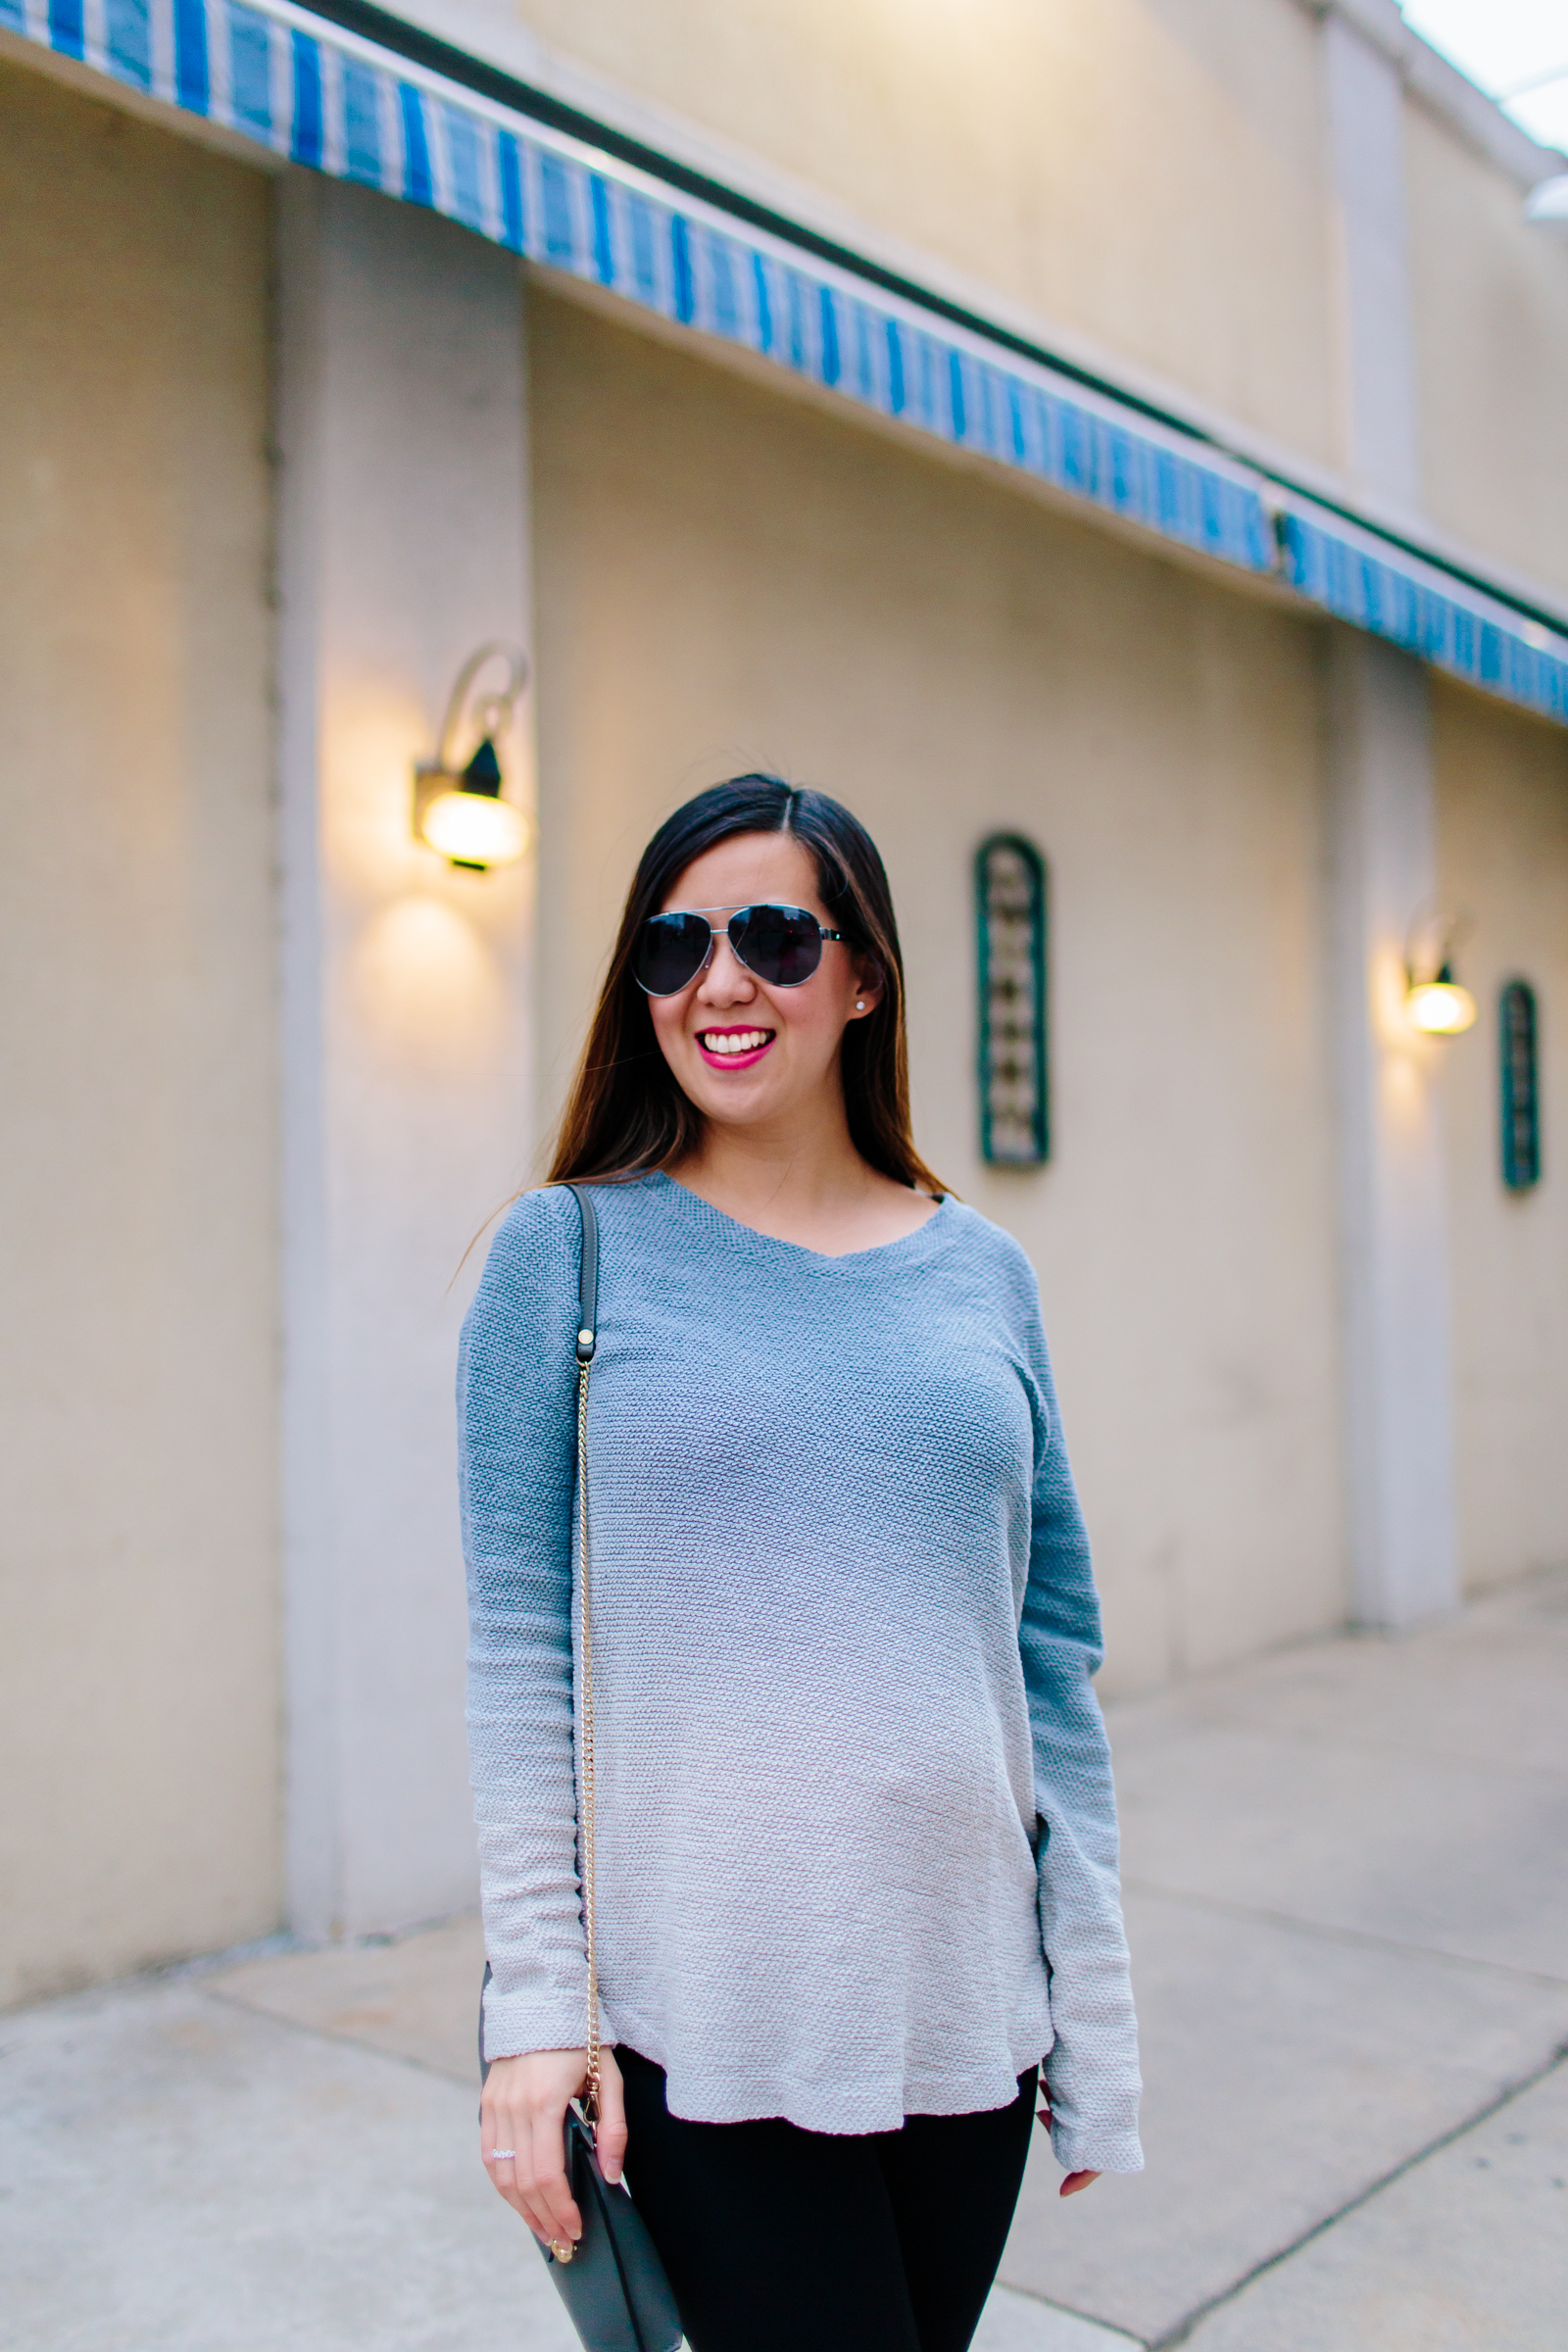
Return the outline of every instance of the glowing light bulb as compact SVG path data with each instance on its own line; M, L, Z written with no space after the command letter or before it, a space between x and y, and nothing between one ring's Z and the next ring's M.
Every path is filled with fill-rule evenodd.
M423 809L420 830L425 843L455 863L479 869L517 861L526 852L529 835L527 818L514 805L494 795L458 786L437 794Z
M1406 1016L1415 1028L1434 1036L1452 1036L1469 1029L1477 1018L1477 1005L1469 991L1446 976L1441 975L1434 979L1412 984L1405 997Z

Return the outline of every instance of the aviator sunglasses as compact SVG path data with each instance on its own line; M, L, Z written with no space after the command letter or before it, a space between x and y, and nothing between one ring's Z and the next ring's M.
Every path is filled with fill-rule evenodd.
M823 927L808 910L787 905L761 904L732 910L724 929L735 957L765 986L789 988L803 984L818 969L824 941L844 943L848 934ZM713 954L715 935L708 915L727 911L724 907L664 912L646 919L640 931L633 960L633 974L639 986L652 997L679 994L706 969Z

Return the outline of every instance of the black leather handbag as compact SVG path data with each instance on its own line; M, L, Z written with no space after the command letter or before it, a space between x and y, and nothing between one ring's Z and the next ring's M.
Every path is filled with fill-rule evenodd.
M599 2110L601 2040L595 1936L594 1854L595 1796L587 1423L590 1371L596 1344L598 1247L597 1217L585 1190L570 1185L581 1218L579 1311L575 1343L580 1619L579 1720L582 1757L579 1795L579 1832L587 1974L587 2065L582 2097L566 2114L564 2154L568 2185L583 2222L577 2245L560 2254L552 2247L539 2248L587 2352L677 2352L683 2338L680 2317L653 2240L624 2183L607 2183L598 2164L593 2135ZM479 2033L481 2082L490 2071L484 2056L482 1985Z

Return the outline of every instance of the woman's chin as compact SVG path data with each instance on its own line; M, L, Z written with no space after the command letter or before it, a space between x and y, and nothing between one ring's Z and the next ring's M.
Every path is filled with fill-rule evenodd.
M793 1110L801 1109L799 1089L783 1082L786 1073L769 1065L770 1056L763 1056L749 1069L715 1072L700 1061L681 1074L682 1089L704 1117L718 1126L755 1126L789 1120Z
M767 1121L788 1111L777 1088L766 1084L748 1084L743 1075L715 1081L704 1073L703 1080L687 1089L688 1095L706 1118L719 1125L752 1125Z

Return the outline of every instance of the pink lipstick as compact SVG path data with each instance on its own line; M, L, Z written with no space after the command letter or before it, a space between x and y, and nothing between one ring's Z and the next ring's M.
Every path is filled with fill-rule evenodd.
M724 1027L710 1025L698 1034L696 1042L705 1063L717 1070L730 1071L755 1066L770 1048L777 1032L753 1024Z

